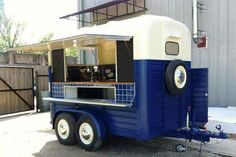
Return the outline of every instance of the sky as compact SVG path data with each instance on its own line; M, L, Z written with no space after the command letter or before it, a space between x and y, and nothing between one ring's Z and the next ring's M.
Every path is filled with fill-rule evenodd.
M77 10L77 0L3 0L4 4L4 8L7 15L11 17L13 20L24 24L25 28L24 33L22 37L22 41L26 44L30 44L39 42L42 37L46 34L50 33L54 33L53 39L57 39L74 35L76 35L77 25L76 21L74 21L59 19L61 16L76 12Z
M1 8L3 4L3 0L0 0L0 9L3 9Z

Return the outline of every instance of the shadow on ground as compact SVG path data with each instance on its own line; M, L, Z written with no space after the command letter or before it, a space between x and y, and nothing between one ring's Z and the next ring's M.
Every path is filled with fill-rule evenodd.
M38 157L76 157L80 156L87 157L138 157L146 156L159 157L188 157L209 156L216 157L219 155L212 154L205 152L201 154L197 151L193 149L187 149L189 150L183 153L179 153L175 152L175 144L172 142L168 142L168 140L164 139L158 139L152 140L148 142L140 142L133 140L125 138L117 137L112 137L108 139L110 140L106 140L102 148L98 150L95 152L87 152L83 150L78 146L77 145L71 146L65 146L58 143L58 141L53 141L47 142L41 150L37 153L33 154L33 156Z
M50 134L51 135L55 135L54 130L53 130L50 128L42 130L37 130L37 132L42 133Z

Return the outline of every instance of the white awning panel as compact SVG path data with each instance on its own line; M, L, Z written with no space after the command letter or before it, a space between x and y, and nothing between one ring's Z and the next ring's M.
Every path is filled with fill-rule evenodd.
M118 21L112 21L98 26L86 27L79 29L76 36L69 37L56 40L48 41L50 42L41 43L20 47L12 50L25 51L31 51L60 49L74 47L74 45L79 46L88 46L97 44L101 40L130 40L133 36L133 47L134 53L133 55L135 60L145 59L164 60L171 60L180 59L186 61L191 61L191 35L187 27L183 24L177 21L167 17L158 16L150 15L144 15L139 17ZM174 42L179 44L179 55L168 55L165 51L166 47L165 46L166 42Z

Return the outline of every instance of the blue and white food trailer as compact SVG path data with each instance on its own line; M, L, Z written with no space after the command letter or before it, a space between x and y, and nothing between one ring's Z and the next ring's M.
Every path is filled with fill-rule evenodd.
M183 24L170 18L150 15L144 15L135 18L119 21L113 21L102 25L90 27L81 28L78 32L77 38L73 40L73 46L80 50L80 55L79 60L83 60L77 65L65 65L63 60L65 55L60 55L59 50L52 51L49 57L50 66L49 71L50 81L51 97L45 99L51 102L51 115L53 128L60 143L68 145L73 144L77 142L83 149L91 151L98 149L102 144L107 135L113 135L131 138L138 140L148 140L153 138L162 136L182 138L190 140L194 139L203 142L209 141L210 137L217 138L228 138L218 125L219 134L206 131L204 127L208 120L208 100L207 96L208 88L208 73L207 69L191 69L191 36L187 27ZM184 150L182 145L177 145L177 151Z

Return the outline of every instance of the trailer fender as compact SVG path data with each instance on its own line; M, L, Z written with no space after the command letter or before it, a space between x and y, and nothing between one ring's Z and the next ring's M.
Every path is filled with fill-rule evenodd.
M64 109L60 110L59 110L55 112L53 119L53 127L54 129L55 121L56 117L61 113L70 113L76 117L77 119L77 120L82 116L89 116L94 122L96 126L98 133L98 137L102 138L103 140L106 136L106 132L105 125L103 120L99 115L99 114L93 111L81 110Z

